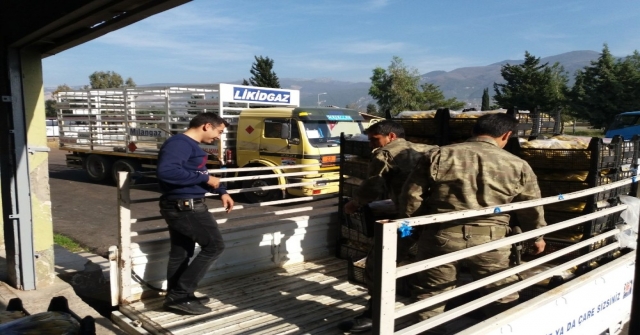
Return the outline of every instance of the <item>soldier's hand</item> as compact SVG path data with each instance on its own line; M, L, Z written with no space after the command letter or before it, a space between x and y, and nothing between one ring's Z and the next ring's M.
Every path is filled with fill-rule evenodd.
M344 205L343 209L345 214L352 214L356 212L360 207L358 203L356 201L352 200L350 201Z
M543 238L540 238L540 239L534 242L534 246L533 255L536 255L541 253L544 251L546 244L546 243Z
M211 176L209 176L209 180L208 180L207 184L213 188L216 189L220 186L220 178L215 177Z
M225 208L227 213L228 213L232 210L234 205L234 201L233 200L229 194L222 194L220 198L222 202L223 207Z

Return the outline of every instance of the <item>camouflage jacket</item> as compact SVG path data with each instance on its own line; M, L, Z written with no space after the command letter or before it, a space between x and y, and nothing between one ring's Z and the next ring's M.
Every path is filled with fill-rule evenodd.
M443 213L471 209L479 209L490 206L498 206L514 202L539 199L541 195L535 174L527 162L499 147L492 139L480 137L471 139L466 142L442 147L423 156L413 170L403 188L399 202L399 214L404 217ZM532 230L546 225L542 205L516 211L519 223L524 231ZM469 223L477 225L508 225L510 217L508 213L503 213L458 220L459 224Z
M379 197L387 190L392 201L397 205L400 192L405 181L418 161L427 151L438 147L429 145L412 143L401 138L399 138L382 147L374 150L368 168L368 174L369 178L364 181L357 190L354 199L361 204L366 204L375 200Z

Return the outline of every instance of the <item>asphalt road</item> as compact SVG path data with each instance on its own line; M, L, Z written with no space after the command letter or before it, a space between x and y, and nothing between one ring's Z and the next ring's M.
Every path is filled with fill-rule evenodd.
M92 252L104 257L108 256L108 248L112 245L117 245L118 229L117 190L115 185L106 183L100 184L90 182L85 172L81 170L66 167L65 158L66 151L52 148L49 157L49 164L50 186L54 232L70 237L86 247ZM155 211L154 216L158 213L156 204L149 203L144 210L148 212ZM159 192L146 192L149 197L159 196Z

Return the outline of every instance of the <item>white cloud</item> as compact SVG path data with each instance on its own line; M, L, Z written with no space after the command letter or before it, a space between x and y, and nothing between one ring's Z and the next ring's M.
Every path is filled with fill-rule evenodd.
M323 49L329 50L333 53L337 52L347 54L371 54L390 53L399 52L405 49L405 44L401 42L366 41L359 42L345 42L330 44L323 46Z
M370 3L370 8L375 9L377 9L385 7L389 4L390 1L388 0L371 0Z

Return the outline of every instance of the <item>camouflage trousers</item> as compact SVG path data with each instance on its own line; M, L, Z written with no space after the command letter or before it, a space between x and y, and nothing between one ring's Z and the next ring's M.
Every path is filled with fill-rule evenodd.
M461 265L465 264L474 280L478 280L509 268L510 245L503 247L457 261L426 270L415 274L412 294L418 300L423 300L438 294L455 288ZM424 260L504 238L508 228L504 226L488 226L456 225L439 229L435 227L427 229L423 232L418 243L418 260ZM502 311L507 306L518 300L518 294L514 293L499 300L485 309L488 314L492 315ZM442 302L424 310L418 313L418 320L424 320L445 312L446 302ZM500 289L505 286L518 281L518 276L511 276L499 281L489 284L483 288L485 295Z

